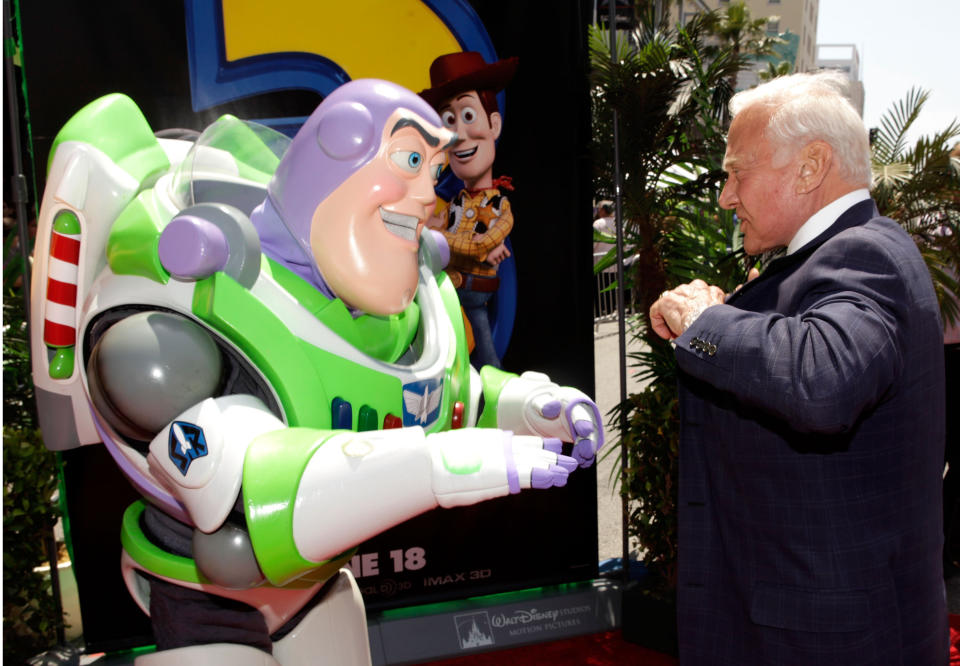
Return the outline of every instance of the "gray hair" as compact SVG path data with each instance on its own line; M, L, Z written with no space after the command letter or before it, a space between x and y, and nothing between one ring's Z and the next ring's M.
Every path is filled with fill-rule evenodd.
M750 107L759 106L771 113L764 133L775 145L799 147L815 140L821 140L832 146L840 174L851 183L868 187L871 182L871 158L868 135L862 120L845 95L849 84L846 75L840 72L826 70L814 73L802 73L779 77L754 88L737 93L730 99L730 109L733 116Z

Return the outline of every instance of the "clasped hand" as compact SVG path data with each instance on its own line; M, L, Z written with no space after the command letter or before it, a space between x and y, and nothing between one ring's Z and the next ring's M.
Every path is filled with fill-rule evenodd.
M709 285L703 280L698 279L686 284L663 292L660 297L650 308L651 325L655 333L665 339L674 339L680 336L707 307L724 303L725 293L720 287Z

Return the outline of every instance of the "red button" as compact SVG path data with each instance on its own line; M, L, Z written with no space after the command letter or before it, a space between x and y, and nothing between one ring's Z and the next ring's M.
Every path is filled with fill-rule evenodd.
M458 401L454 403L451 425L451 429L458 429L463 427L463 418L464 404Z
M402 419L392 414L387 414L384 419L383 429L391 429L398 428L402 427Z

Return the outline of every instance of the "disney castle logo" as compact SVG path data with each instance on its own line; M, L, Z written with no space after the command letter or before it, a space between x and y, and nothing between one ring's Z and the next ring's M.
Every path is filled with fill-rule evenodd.
M455 616L454 618L461 649L469 649L491 645L495 643L490 626L490 621L486 611Z

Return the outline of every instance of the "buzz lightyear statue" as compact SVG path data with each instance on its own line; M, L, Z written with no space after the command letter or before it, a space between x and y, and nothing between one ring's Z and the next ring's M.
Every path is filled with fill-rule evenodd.
M571 471L591 464L604 438L599 410L587 396L531 371L518 376L490 367L470 367L457 294L442 270L449 252L441 235L422 229L435 204L434 183L448 146L457 140L427 103L409 91L383 80L357 80L332 92L292 140L227 115L193 141L155 136L134 102L119 94L94 101L69 120L54 142L39 223L32 298L34 375L47 440L55 449L102 442L143 499L127 509L121 532L123 576L134 599L151 617L159 651L138 658L138 664L367 664L370 656L362 598L349 570L341 568L362 541L432 508L466 505L524 490L564 485Z

